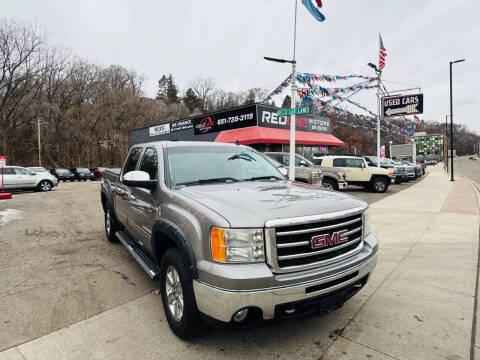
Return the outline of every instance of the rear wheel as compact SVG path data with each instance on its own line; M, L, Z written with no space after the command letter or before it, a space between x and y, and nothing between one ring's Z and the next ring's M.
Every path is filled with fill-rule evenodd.
M195 299L191 272L184 263L182 256L177 249L168 249L163 257L160 269L160 276L161 292L164 311L169 325L174 333L178 336L185 339L196 337L204 327L199 315Z
M47 180L43 180L38 184L37 189L38 191L47 192L45 191L50 191L53 187L53 185L51 181Z
M323 179L323 186L328 189L333 190L338 190L338 185L334 180L328 179Z
M118 242L118 240L116 236L115 235L118 230L120 230L120 226L116 220L114 215L107 202L105 209L105 213L104 217L105 229L106 236L108 241L112 243Z
M381 177L377 177L379 178L375 178L372 183L372 188L374 192L381 193L385 192L388 188L388 182L385 178Z

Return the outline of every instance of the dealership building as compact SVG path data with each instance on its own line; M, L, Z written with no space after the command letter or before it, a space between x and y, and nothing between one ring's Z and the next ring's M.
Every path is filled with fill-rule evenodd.
M246 144L255 148L260 151L288 151L290 139L290 116L277 116L278 108L257 104L253 104L201 115L162 124L133 130L132 135L134 144L155 141L167 140L190 141L205 141ZM321 116L310 114L296 115L296 152L307 157L317 153L328 154L329 148L335 146L345 146L345 143L331 134L331 128L330 119Z

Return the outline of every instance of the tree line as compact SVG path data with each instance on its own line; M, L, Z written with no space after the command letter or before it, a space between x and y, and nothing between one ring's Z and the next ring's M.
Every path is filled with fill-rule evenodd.
M37 139L37 126L40 121L41 137L42 165L49 167L92 166L120 166L131 144L131 129L163 123L203 113L261 101L268 92L257 87L242 91L227 91L218 89L213 78L199 77L191 81L184 91L179 89L172 74L164 74L158 82L158 90L154 99L144 95L144 76L133 69L128 69L120 65L102 65L83 59L67 50L51 46L43 28L37 25L16 20L0 19L0 155L6 155L9 164L26 165L36 165L38 152ZM375 137L372 132L361 131L334 124L333 133L348 144L342 151L365 153L375 149ZM467 144L475 135L461 125L456 125L456 131L460 133L456 149L459 154L466 152ZM425 122L424 129L435 130L435 124ZM336 115L327 115L334 120Z

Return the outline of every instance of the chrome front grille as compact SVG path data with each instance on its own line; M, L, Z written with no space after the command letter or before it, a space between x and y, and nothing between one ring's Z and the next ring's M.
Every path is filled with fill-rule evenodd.
M285 224L281 224L281 220L275 220L275 228L267 228L267 259L274 272L286 272L302 270L329 264L351 256L361 251L363 247L363 209L354 209L354 210L303 218L285 219Z

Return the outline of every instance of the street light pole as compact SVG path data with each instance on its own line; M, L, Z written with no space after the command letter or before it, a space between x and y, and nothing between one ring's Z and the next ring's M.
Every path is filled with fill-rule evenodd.
M291 107L293 110L296 106L296 90L297 92L296 83L296 62L295 58L296 54L296 34L297 12L297 4L298 0L295 0L295 10L294 31L293 60L288 60L269 57L264 57L265 60L270 61L282 63L292 63L291 88ZM289 163L289 180L294 182L295 178L295 154L296 132L296 117L293 111L290 117L290 140Z
M381 95L380 91L381 77L381 70L377 68L377 66L376 65L372 63L368 63L368 67L369 66L375 70L377 77L377 167L380 168L380 146L381 148L380 141L381 143L380 131L381 125L380 127L381 107Z
M448 119L449 115L446 115L445 126L445 141L447 141L446 154L446 168L447 174L449 170L448 161L449 158L448 153ZM444 149L445 151L445 147L444 145Z
M454 136L453 131L453 105L452 84L452 64L465 61L465 59L460 59L449 63L450 67L450 148L451 152L450 156L451 160L451 177L450 181L454 181L454 165L453 156L454 158L453 149Z

